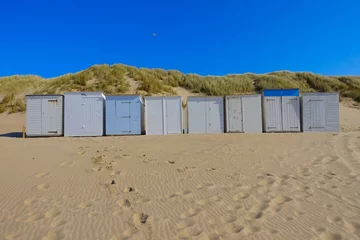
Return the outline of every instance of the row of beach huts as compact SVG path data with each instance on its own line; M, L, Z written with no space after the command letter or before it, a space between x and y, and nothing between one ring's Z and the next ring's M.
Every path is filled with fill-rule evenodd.
M184 109L181 96L149 96L143 98L139 95L114 95L106 96L100 92L70 92L63 95L26 95L27 106L26 113L26 137L45 136L92 136L115 135L138 135L142 134L151 135L184 134L183 133L193 134L242 132L247 133L274 132L339 132L339 93L300 93L299 89L266 89L261 94L220 96L196 96L188 97L186 106Z

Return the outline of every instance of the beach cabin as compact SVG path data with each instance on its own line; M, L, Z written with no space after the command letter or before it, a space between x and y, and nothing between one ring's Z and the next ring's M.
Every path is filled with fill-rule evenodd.
M230 133L242 132L245 133L260 133L263 131L262 126L261 94L252 94L250 95L233 95L225 97L225 108L226 128L225 132Z
M32 137L39 136L61 136L64 134L63 127L64 110L63 107L63 95L26 95L26 136Z
M263 126L264 132L300 132L301 128L300 123L300 102L299 89L267 89L262 92L263 116Z
M145 123L146 135L159 135L178 134L182 134L183 131L182 126L182 100L181 96L150 96L145 98Z
M106 131L105 129L106 135L138 135L142 134L143 130L143 117L144 107L142 97L139 95L106 95L105 113L106 117Z
M316 93L302 93L302 100L301 98L302 106L302 128L304 132L339 132L340 128L339 117L339 93L335 92L327 93L318 92Z
M220 133L224 133L224 97L214 96L193 96L187 98L188 122L188 133L191 134Z
M105 97L103 93L99 92L69 92L64 94L64 136L100 136L104 135L104 130L105 126L104 123Z

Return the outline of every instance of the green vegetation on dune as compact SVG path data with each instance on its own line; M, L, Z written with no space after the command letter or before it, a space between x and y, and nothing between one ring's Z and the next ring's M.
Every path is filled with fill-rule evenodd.
M226 95L242 93L249 93L260 92L264 89L271 88L299 88L303 92L324 92L339 91L342 97L349 97L360 103L360 77L328 77L304 72L294 73L286 71L282 71L265 74L233 74L222 76L202 76L195 74L184 74L176 70L171 70L139 68L120 64L110 65L95 65L83 71L73 74L68 74L54 78L46 79L37 76L29 75L4 77L0 78L0 93L3 97L0 107L0 113L5 111L14 112L21 112L25 110L24 94L49 94L62 93L72 91L100 91L106 94L120 94L129 93L130 88L130 84L129 80L138 82L140 86L136 89L140 93L148 95L164 94L165 95L176 95L174 87L181 87L195 93L201 93L207 95Z

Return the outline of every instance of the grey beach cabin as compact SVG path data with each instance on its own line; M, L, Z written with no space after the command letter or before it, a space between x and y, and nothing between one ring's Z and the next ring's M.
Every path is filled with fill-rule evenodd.
M64 114L63 103L63 95L26 95L26 136L32 137L39 136L62 136L64 132L63 129L63 118Z
M267 89L262 92L263 102L263 125L264 132L301 132L300 118L300 100L299 89Z
M339 92L327 93L302 93L302 124L304 132L339 132L340 125L339 122Z

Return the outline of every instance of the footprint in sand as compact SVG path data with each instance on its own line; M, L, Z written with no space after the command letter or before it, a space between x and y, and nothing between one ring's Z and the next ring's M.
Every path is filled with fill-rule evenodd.
M313 227L313 230L318 233L322 233L326 231L326 228L322 226L317 226Z
M253 220L261 218L263 214L262 212L248 212L245 216L246 219L249 220Z
M141 225L146 223L149 217L147 214L143 213L137 213L133 215L133 223L137 226Z
M209 172L214 171L216 171L216 168L206 168L208 169L204 169Z
M75 165L75 162L73 161L66 161L62 163L59 165L62 167L70 167Z
M183 195L184 196L192 194L192 191L190 190L182 190L184 191L180 191L175 194L179 195Z
M50 186L50 185L46 183L42 184L37 185L37 189L41 190L45 190L51 187Z
M184 219L180 221L180 222L176 224L176 226L178 230L182 230L182 229L194 226L196 222L194 222L196 221L190 218L187 219Z
M243 230L243 233L246 235L244 236L248 236L254 233L261 231L261 228L257 226L253 225L250 224L250 225L245 226Z
M77 206L81 209L84 209L92 206L92 203L90 202L84 202L82 203L81 203Z
M44 214L40 213L35 213L33 214L26 219L25 222L34 222L40 220L44 218Z
M42 240L58 240L63 239L65 238L65 234L59 229L52 229L48 231L46 236L43 237Z
M145 197L141 197L140 199L136 200L136 204L137 202L138 204L150 202L150 199Z
M329 164L335 162L339 159L337 156L327 156L325 157L321 159L320 159L323 164Z
M220 217L220 221L223 223L231 223L236 221L237 219L237 217L232 215L227 215L229 216L222 216Z
M299 191L305 191L309 189L309 187L305 185L298 185L298 187L297 185L295 189Z
M202 190L203 189L209 191L213 190L217 188L217 185L210 183L205 183L203 184L199 184L195 187L200 190Z
M68 221L62 220L53 220L51 224L49 225L53 228L54 228L62 226L68 223L66 222Z
M186 239L193 237L199 236L203 231L201 230L196 226L192 227L189 227L184 229L180 231L178 236L180 239L184 239L184 238Z
M356 235L360 236L360 224L359 222L351 221L345 221L345 225L347 229L349 229L350 232L355 233L356 233Z
M220 202L222 199L222 197L218 195L214 195L214 196L204 199L197 201L197 204L201 205L205 205L216 202Z
M99 215L99 213L95 212L92 212L88 213L88 218L90 218L95 217Z
M279 233L279 231L275 229L271 229L270 231L269 229L270 234L271 234L275 235Z
M34 198L31 198L24 200L24 205L29 206L31 206L37 203L38 201Z
M13 240L17 239L21 237L21 235L16 233L11 233L13 234L6 235L4 240Z
M333 217L327 217L327 221L332 224L340 225L344 225L344 223L343 219L339 216L335 216Z
M221 225L216 228L216 233L222 235L232 233L237 233L241 232L244 228L243 226L235 223L226 223Z
M235 211L241 209L242 207L242 205L240 204L233 204L235 205L231 205L227 206L227 210L231 211Z
M274 203L280 205L290 201L292 201L292 199L290 197L281 195L279 195L277 196L271 200L271 203Z
M119 199L119 200L115 202L121 207L130 207L131 205L130 201L127 199Z
M202 209L196 208L191 208L186 211L182 213L181 213L180 217L183 219L192 217L198 214L201 210Z
M333 208L334 207L333 204L329 203L322 205L326 208Z
M115 176L120 174L121 172L118 170L114 171L113 170L110 174L110 176Z
M54 208L53 208L49 210L45 213L45 217L48 218L54 218L62 213L58 210Z
M338 233L325 232L323 233L319 236L315 238L312 239L314 240L343 240L342 234Z
M178 196L176 193L172 193L170 194L169 194L165 197L168 199L172 199Z
M292 221L295 219L293 217L289 216L288 216L283 219L286 221Z
M40 173L34 176L37 178L42 178L46 177L50 175L50 172L42 172L44 173Z
M125 240L129 239L129 240L131 239L133 235L134 235L139 231L135 228L131 228L131 229L126 230L119 236L113 236L109 239L112 240Z
M275 181L276 180L269 178L265 178L267 179L263 179L257 183L259 186L267 186L272 185Z
M249 193L245 192L241 192L233 196L233 200L237 201L245 199L249 197L250 195Z

